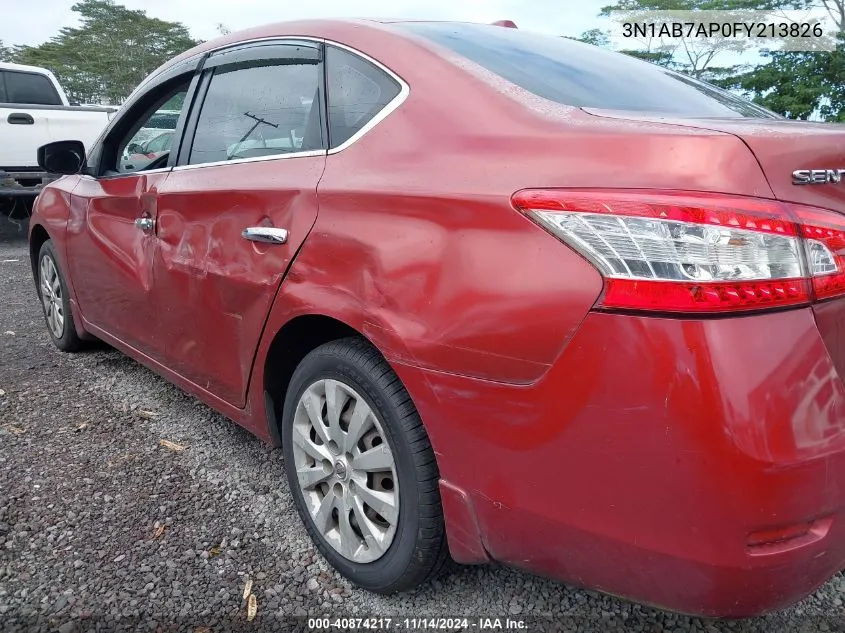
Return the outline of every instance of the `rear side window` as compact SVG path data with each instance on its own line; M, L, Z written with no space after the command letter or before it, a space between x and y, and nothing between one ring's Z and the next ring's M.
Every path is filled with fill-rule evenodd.
M247 67L221 67L216 69L208 89L197 124L189 160L189 165L260 157L322 149L322 129L319 102L319 85L321 80L322 66L314 63L275 63L268 63Z
M516 29L474 24L434 23L401 23L404 28L456 53L532 93L565 105L588 108L656 112L682 117L732 117L781 118L776 114L714 86L631 57L564 38L525 32Z
M41 105L62 105L61 100L51 81L44 75L33 73L14 71L2 71L5 87L5 98L2 93L2 87L0 87L0 100L7 103Z
M326 51L327 83L328 95L328 116L330 147L335 148L345 143L363 128L401 92L401 86L390 75L371 63L358 56L337 47L327 46Z

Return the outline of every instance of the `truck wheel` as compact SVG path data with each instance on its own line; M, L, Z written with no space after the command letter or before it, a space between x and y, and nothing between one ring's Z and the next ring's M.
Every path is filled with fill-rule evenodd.
M387 594L412 588L434 577L449 559L438 484L439 473L429 439L407 391L377 350L363 339L347 338L322 345L307 355L296 369L287 390L282 423L283 448L286 472L295 504L312 540L331 565L351 581L371 591Z
M48 331L54 344L61 350L67 352L74 352L83 347L84 343L78 336L75 327L70 302L70 296L65 278L60 269L53 245L51 240L46 240L39 251L37 270L38 278L38 291L42 306Z

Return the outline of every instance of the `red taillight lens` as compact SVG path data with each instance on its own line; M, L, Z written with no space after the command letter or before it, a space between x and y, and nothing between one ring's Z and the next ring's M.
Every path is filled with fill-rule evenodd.
M842 217L830 211L790 205L790 210L796 218L803 241L808 274L811 278L814 296L818 299L825 299L845 294L845 224Z
M513 204L544 228L590 260L606 279L605 291L599 305L604 308L681 312L724 312L802 305L814 300L845 294L845 218L833 212L759 199L708 194L694 194L671 192L540 190L523 190L513 195Z
M601 303L602 307L608 308L679 312L719 312L735 310L763 309L769 307L804 304L810 301L806 282L801 279L791 279L769 282L750 281L738 284L722 283L691 283L642 280L624 280L609 278L606 282L605 293Z

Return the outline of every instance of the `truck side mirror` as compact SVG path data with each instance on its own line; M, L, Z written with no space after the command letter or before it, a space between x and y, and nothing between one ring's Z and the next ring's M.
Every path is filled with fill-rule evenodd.
M39 167L48 173L55 174L71 175L79 173L85 167L86 157L84 144L79 141L56 141L42 146L38 148L37 160Z

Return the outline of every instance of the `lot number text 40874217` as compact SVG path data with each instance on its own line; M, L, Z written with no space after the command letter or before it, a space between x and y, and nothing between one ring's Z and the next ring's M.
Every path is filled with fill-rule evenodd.
M322 618L308 618L308 629L313 630L354 630L377 631L404 630L448 630L455 631L486 630L527 630L526 622L520 619L489 617L468 618L464 617L429 617L395 618L380 617L364 618Z

